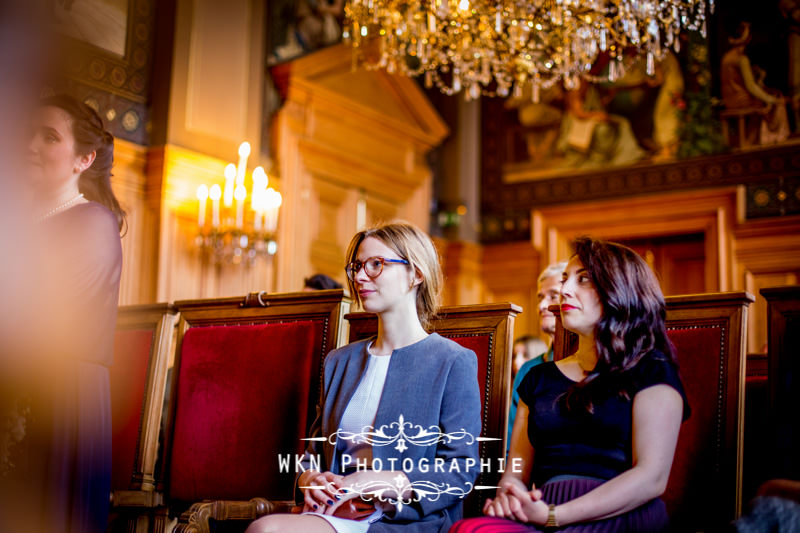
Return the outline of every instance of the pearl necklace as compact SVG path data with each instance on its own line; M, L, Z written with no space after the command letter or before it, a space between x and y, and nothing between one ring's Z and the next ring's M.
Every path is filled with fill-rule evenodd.
M67 209L79 201L84 198L84 194L81 193L68 200L47 212L36 219L37 222L41 222Z

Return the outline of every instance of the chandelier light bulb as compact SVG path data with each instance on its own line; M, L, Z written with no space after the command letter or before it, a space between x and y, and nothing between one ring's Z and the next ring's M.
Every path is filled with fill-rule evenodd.
M203 184L202 184L197 187L196 195L197 199L201 201L205 201L208 199L209 195L209 189L207 185Z
M240 144L238 151L238 155L245 158L249 157L249 156L251 152L251 148L250 144L246 141Z

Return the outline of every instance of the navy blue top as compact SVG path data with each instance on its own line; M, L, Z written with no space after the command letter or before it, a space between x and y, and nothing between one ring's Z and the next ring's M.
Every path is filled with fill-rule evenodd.
M512 398L509 413L507 440L507 445L506 454L510 446L519 398L518 389L523 379L532 368L544 362L553 360L553 348L552 344L546 353L526 361L520 368L515 377L512 387Z
M632 400L639 391L658 384L667 384L680 392L684 402L684 420L689 417L690 410L677 368L660 352L655 351L645 356L630 373L630 400L614 395L604 398L593 399L594 413L568 413L559 398L575 383L558 369L554 362L543 363L530 370L519 387L520 398L529 408L528 435L535 452L531 480L538 486L557 475L579 475L609 480L632 467Z

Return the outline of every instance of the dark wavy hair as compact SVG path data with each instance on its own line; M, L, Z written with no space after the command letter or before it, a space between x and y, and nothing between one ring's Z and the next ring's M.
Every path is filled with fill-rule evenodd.
M645 355L655 351L661 352L668 360L677 365L674 349L667 336L665 321L666 312L664 298L657 278L645 261L633 250L620 244L584 237L580 237L574 243L575 253L590 277L602 306L602 315L595 328L595 341L598 358L597 366L584 380L572 386L563 397L568 410L593 412L593 400L614 395L630 399L630 371L636 367Z
M111 184L114 144L114 138L104 127L102 120L94 109L70 96L62 94L41 99L40 105L56 107L66 112L72 118L72 126L71 130L75 141L75 150L78 155L85 155L95 151L95 158L91 166L80 175L78 184L79 190L87 199L104 205L115 215L121 233L126 225L126 215L113 192Z

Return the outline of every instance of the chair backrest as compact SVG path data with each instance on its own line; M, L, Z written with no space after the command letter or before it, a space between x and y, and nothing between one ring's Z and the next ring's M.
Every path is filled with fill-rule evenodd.
M499 303L443 307L429 329L474 351L478 359L478 381L480 386L482 427L481 437L496 439L480 442L480 456L482 460L490 460L492 465L491 471L482 472L475 485L496 486L500 474L497 470L497 460L505 457L508 416L510 401L511 353L513 345L513 333L515 317L523 310L518 306L510 303ZM345 316L350 325L350 342L370 337L378 332L377 318L373 313L350 313ZM487 496L493 495L493 491L473 491L467 499L464 508L465 516L480 516L483 502Z
M772 478L800 479L800 460L796 451L800 448L800 425L796 410L800 385L800 285L760 289L760 293L766 298L768 307L768 378L766 387L769 409L769 416L765 417L769 428L762 437L770 439L770 443L765 443L764 448L770 455L766 465L767 475Z
M747 307L754 299L746 292L731 292L666 297L668 335L676 350L680 367L680 372L692 412L691 417L682 425L668 485L664 496L675 531L697 531L714 529L735 519L741 513L744 407L745 361ZM567 355L575 345L573 333L565 332L557 313L556 339L561 339L555 346L557 360Z
M177 318L177 310L169 304L121 306L118 311L114 345L114 361L110 369L112 421L112 491L154 491L156 482L155 471L168 365L172 354L174 328Z
M180 314L177 351L171 382L169 439L165 447L166 493L169 503L207 500L248 500L257 496L273 500L292 500L294 493L294 456L302 452L302 441L314 416L321 385L323 363L327 353L344 342L341 327L343 314L349 309L349 301L340 290L296 293L251 295L245 298L227 298L175 302ZM277 468L279 456L291 457L291 468L281 471Z
M755 299L746 292L722 293L666 297L668 334L677 352L681 375L693 414L682 426L667 490L663 496L676 529L699 531L720 527L741 515L744 420L744 402L747 308Z

